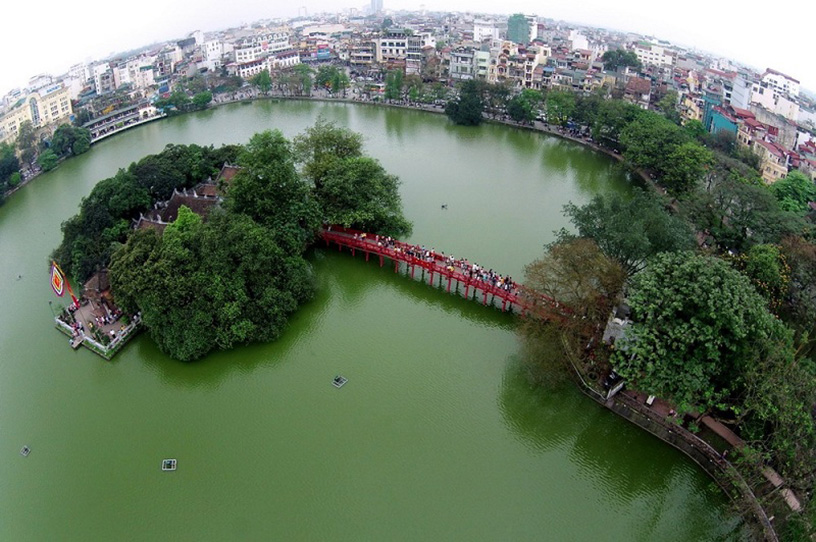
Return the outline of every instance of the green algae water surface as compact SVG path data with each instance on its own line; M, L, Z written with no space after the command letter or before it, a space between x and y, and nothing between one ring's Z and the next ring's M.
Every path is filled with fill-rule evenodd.
M513 317L395 275L392 268L319 248L310 256L320 285L317 297L297 314L281 340L215 354L193 365L171 361L143 334L109 364L86 350L75 352L52 326L47 258L60 239L59 224L71 216L96 182L169 143L245 143L255 132L276 127L291 138L322 116L364 134L366 150L401 178L406 214L414 223L413 241L521 278L524 265L540 255L555 229L566 225L560 209L567 202L584 203L596 193L628 190L627 180L611 159L558 139L499 126L455 128L443 116L363 106L302 102L261 102L226 107L149 124L109 139L17 192L0 211L0 539L15 540L694 540L739 538L739 524L719 490L684 456L604 410L574 390L546 392L530 387L521 370ZM178 458L178 471L161 472L162 458ZM350 380L341 390L330 385L336 373ZM27 458L18 453L23 444L32 448Z

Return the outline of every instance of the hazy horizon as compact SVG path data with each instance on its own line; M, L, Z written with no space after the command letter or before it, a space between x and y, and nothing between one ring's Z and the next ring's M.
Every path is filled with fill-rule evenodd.
M744 16L726 5L693 0L669 11L655 10L654 4L645 0L628 0L614 4L597 0L586 0L579 4L544 7L528 0L518 0L497 11L495 4L482 0L446 2L444 8L410 1L386 1L384 9L417 11L424 7L430 11L491 14L501 16L521 12L573 24L652 36L688 48L729 59L760 71L772 68L800 81L803 87L816 90L816 74L809 59L808 17L797 16L805 2L789 1L775 4L774 12L755 17L747 9ZM340 12L353 8L363 9L369 3L340 5L326 0L308 0L301 6L276 6L267 10L245 0L237 0L226 9L216 0L200 0L193 11L176 1L143 0L137 10L111 5L101 0L88 0L81 9L63 3L48 7L48 16L39 17L40 25L34 38L22 23L10 25L0 37L0 45L11 52L25 43L25 54L6 60L0 90L4 94L13 88L24 87L31 77L44 73L60 76L76 63L107 58L112 55L158 43L179 39L196 30L207 32L230 28L264 19L296 17L299 9L305 6L309 15L325 11ZM3 10L10 21L27 20L25 7L17 3ZM129 23L135 19L137 24L120 25L119 20ZM772 43L772 47L763 46L763 40Z

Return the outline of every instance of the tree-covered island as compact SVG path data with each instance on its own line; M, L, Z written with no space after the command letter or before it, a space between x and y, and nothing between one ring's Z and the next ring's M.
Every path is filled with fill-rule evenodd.
M290 142L278 130L255 134L247 144L212 147L169 145L160 154L148 156L96 185L80 205L80 212L62 224L63 240L52 256L69 275L82 282L102 268L109 268L112 292L118 305L131 313L141 312L144 323L160 348L173 358L185 361L197 360L209 352L251 342L272 340L280 335L293 311L313 296L315 286L312 271L304 255L325 222L393 236L408 234L411 226L402 213L398 179L384 170L379 162L362 154L362 136L321 120ZM216 176L224 163L236 164L234 176L216 186L218 196L198 210L180 205L172 222L156 227L134 229L133 224L156 206L160 207L177 191L193 190L205 180Z

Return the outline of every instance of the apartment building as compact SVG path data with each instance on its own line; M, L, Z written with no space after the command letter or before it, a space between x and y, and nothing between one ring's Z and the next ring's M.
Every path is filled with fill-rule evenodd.
M16 138L20 127L25 121L30 121L36 129L69 122L73 112L71 104L69 90L60 82L52 85L27 94L10 107L0 118L0 143L12 141Z

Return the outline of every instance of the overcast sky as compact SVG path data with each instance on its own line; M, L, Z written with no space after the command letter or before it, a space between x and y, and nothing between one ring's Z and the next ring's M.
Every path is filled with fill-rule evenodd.
M134 2L112 2L108 0L87 0L76 2L47 0L34 4L17 1L0 8L4 22L0 37L0 50L6 51L0 70L0 93L25 85L30 77L43 72L59 74L75 63L142 46L154 42L179 38L198 28L204 31L221 29L264 18L296 16L300 6L305 6L309 14L367 5L353 0L303 0L287 3L276 1L264 5L256 0L141 0ZM639 32L727 57L762 70L771 67L801 81L806 88L816 90L816 63L813 59L814 48L811 33L816 21L816 9L810 0L781 0L759 3L728 0L688 0L684 2L658 2L654 0L579 0L559 3L518 0L495 2L484 0L452 0L437 4L429 0L384 0L384 9L418 9L505 13L520 12L589 25Z

